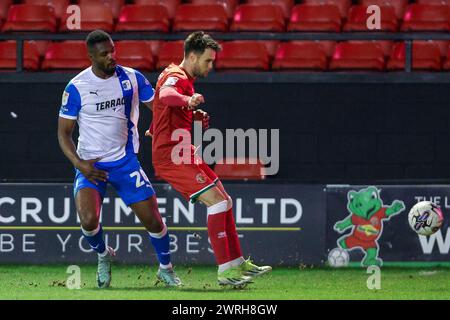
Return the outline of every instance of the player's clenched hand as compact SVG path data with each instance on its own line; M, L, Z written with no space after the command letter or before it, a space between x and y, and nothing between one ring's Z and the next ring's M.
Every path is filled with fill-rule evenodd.
M81 160L76 164L76 168L91 182L97 185L98 184L96 180L102 181L106 182L108 178L108 173L105 171L97 169L97 168L93 165L101 159L99 158L95 159L87 160Z
M202 121L202 128L205 130L209 128L209 121L210 117L209 117L208 113L200 109L198 109L193 112L193 120L196 121Z
M151 132L149 131L151 130L146 130L145 132L145 136L147 136L152 137L153 136Z
M205 102L204 98L201 94L195 93L190 97L187 109L189 110L193 110L197 108L198 105Z
M145 131L145 136L148 136L152 138L153 136L153 122L152 122L149 127L149 129Z

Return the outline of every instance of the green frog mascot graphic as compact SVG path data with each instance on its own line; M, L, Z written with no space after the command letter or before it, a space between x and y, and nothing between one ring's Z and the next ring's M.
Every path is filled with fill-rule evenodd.
M365 267L374 265L381 266L383 262L379 257L379 249L378 240L382 234L383 226L383 220L387 220L405 210L405 206L403 201L396 200L389 206L384 206L379 194L380 190L373 186L370 186L359 191L352 190L347 193L348 200L347 207L350 215L335 224L333 229L342 234L348 228L352 227L351 233L343 236L337 240L338 246L343 249L352 250L359 247L363 250L365 256L360 264Z

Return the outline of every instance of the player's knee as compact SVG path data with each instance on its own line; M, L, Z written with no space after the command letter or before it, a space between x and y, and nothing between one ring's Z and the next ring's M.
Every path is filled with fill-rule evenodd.
M156 234L159 234L165 231L167 228L164 222L155 219L155 220L152 221L148 227L148 232Z
M147 230L152 238L161 238L167 234L167 227L164 222L163 222L156 226L151 230Z
M225 201L229 202L231 199L227 193L222 190L218 188L216 188L215 191L216 191L215 193L216 203L220 202Z
M95 230L98 226L99 221L95 215L85 214L80 213L80 221L81 225L84 230L89 231Z

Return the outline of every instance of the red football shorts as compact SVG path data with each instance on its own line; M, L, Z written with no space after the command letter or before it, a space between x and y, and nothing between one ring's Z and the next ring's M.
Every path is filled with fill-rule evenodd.
M215 186L215 184L218 180L218 178L214 171L196 154L195 155L194 146L191 150L191 164L186 163L176 164L170 162L163 164L153 163L156 175L160 177L171 185L176 190L193 203L196 201L201 194Z

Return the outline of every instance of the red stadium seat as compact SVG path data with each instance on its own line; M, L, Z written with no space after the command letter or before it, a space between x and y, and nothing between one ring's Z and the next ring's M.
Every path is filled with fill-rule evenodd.
M330 70L372 70L383 71L385 67L384 55L382 49L377 43L369 41L349 41L347 42L343 42L336 44L334 53L330 65Z
M327 58L328 56L330 59L334 52L334 48L337 42L329 40L324 40L326 41L315 41L318 42L323 47L327 56Z
M398 20L402 19L407 5L408 4L408 0L360 0L360 4L368 6L373 5L378 5L379 7L383 7L390 6L394 7L395 13Z
M175 15L177 8L180 4L182 0L135 0L133 4L140 5L162 5L166 7L170 18L173 19Z
M163 32L168 32L170 24L169 15L166 7L161 5L125 5L122 9L116 28L116 32L131 31L140 31Z
M325 70L327 69L327 56L324 48L320 43L313 41L293 41L280 44L275 57L272 67L273 70L289 70L302 69Z
M150 45L152 54L153 54L154 61L156 61L160 51L161 46L163 42L164 41L156 40L147 40L149 41L144 41L146 42Z
M90 5L100 4L110 8L114 18L117 19L119 16L121 8L125 5L125 0L79 0L79 5L92 4Z
M284 17L280 7L276 5L267 5L245 4L237 7L233 18L233 22L231 26L231 31L255 31L278 32L284 31L285 25Z
M41 40L37 41L29 41L35 43L35 45L38 51L40 57L44 57L48 47L51 43L51 41L44 41Z
M239 161L246 163L242 164L238 164L236 159L224 159L222 164L218 163L215 165L214 170L220 179L225 180L261 180L265 179L265 167L259 160L246 158Z
M88 55L86 45L84 41L65 41L61 42L52 43L48 48L42 65L42 69L46 70L65 69L74 69L78 70L88 68L91 64Z
M9 8L12 3L12 0L4 0L0 1L0 23L2 20L6 20Z
M67 20L70 16L70 14L65 14L62 20L60 27L60 32L72 32L76 31L81 32L87 32L92 31L97 29L101 29L107 32L113 32L114 23L113 16L110 8L109 7L99 3L92 3L86 2L79 5L81 13L81 28L79 29L70 30L67 25Z
M194 31L198 30L211 31L218 31L222 32L227 31L228 25L228 20L226 11L223 5L217 4L208 5L186 4L178 7L174 20L173 31L178 32Z
M404 17L403 22L401 29L403 31L446 31L450 30L450 7L446 5L430 5L412 4L407 7Z
M247 0L246 2L250 4L255 4L259 5L266 4L271 4L280 6L282 10L285 19L287 19L290 17L290 13L293 6L294 6L295 2L294 0Z
M184 41L172 41L164 42L161 46L159 53L158 61L156 68L160 71L172 63L179 64L183 60L184 54Z
M218 4L223 5L227 13L227 17L230 19L232 18L234 11L239 2L239 0L191 0L190 3L195 4Z
M438 46L441 56L442 57L446 57L447 53L448 45L449 47L450 42L445 40L430 40L427 42L432 42L436 44Z
M352 1L350 0L304 0L304 4L325 5L333 5L337 7L338 7L341 17L345 18L347 17L347 13Z
M348 19L344 26L343 31L391 31L393 32L397 30L398 26L398 22L395 13L394 7L390 6L380 6L381 29L377 30L377 29L372 30L367 28L367 20L370 15L367 11L368 6L364 5L356 5L349 8Z
M450 46L448 46L446 56L446 58L443 64L443 70L447 71L450 70Z
M7 20L3 26L3 31L32 31L55 32L57 23L53 8L46 5L34 5L21 4L17 5L12 5L9 10Z
M288 27L288 31L318 31L339 32L341 27L341 16L338 8L333 5L322 5L304 4L295 6L292 11Z
M277 50L280 43L280 41L274 40L262 40L261 42L264 44L271 59L272 58L275 56Z
M0 69L11 70L15 70L17 62L16 59L16 41L2 41L0 44ZM38 50L34 41L25 41L24 44L24 54L23 65L24 69L32 70L34 71L39 69L39 54Z
M379 40L375 41L371 41L376 43L379 45L383 52L383 55L386 57L384 58L389 57L392 51L393 43L393 41L385 40Z
M61 19L62 17L66 12L67 8L70 4L70 0L26 0L23 2L27 4L40 5L47 5L53 8L55 15L57 19Z
M413 41L412 62L412 68L419 70L432 70L439 71L441 68L441 56L438 45L436 43L429 41ZM406 53L405 46L404 42L400 42L395 44L388 62L387 67L388 70L403 70L405 67L405 61Z
M225 69L232 69L239 70L237 69L264 70L269 70L269 55L266 47L263 42L257 41L231 41L222 43L222 50L218 53L216 65L216 69L220 70Z
M129 41L116 41L115 43L116 55L117 63L124 66L134 68L140 70L146 71L150 71L154 70L154 65L152 49L151 44L145 41L127 40Z

